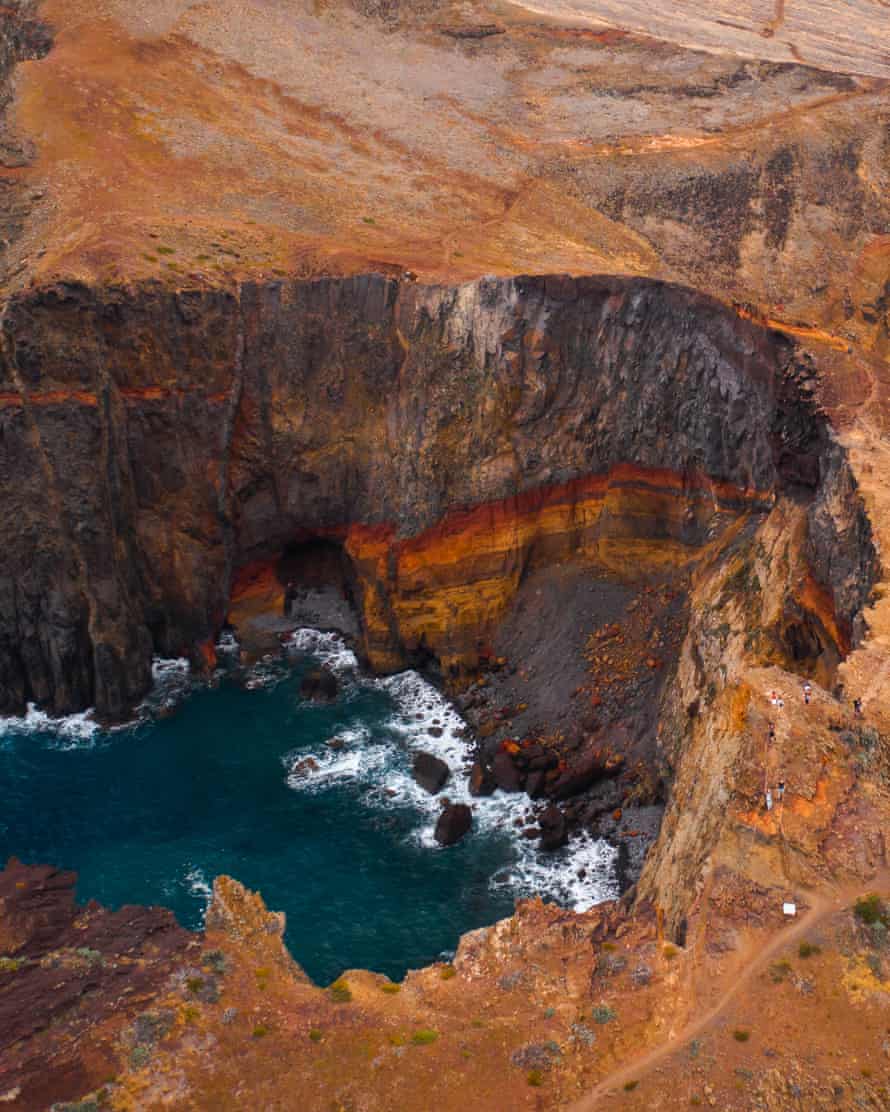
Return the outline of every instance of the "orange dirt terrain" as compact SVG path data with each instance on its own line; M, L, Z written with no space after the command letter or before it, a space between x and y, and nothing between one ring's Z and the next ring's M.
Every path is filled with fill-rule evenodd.
M31 698L62 714L91 705L118 721L146 691L153 649L212 669L216 635L282 610L282 561L303 541L335 546L354 596L363 663L391 671L430 656L479 737L478 770L497 748L502 766L539 746L541 792L557 800L585 755L623 772L608 834L627 846L639 837L632 808L658 800L665 814L637 878L620 899L580 913L528 899L508 919L460 938L453 961L410 972L399 985L371 971L346 971L331 987L312 984L283 943L284 919L231 877L217 877L204 932L183 931L163 909L77 907L72 875L11 861L0 874L0 1108L388 1112L719 1108L729 1110L890 1109L890 192L890 4L885 0L618 3L613 0L9 0L0 7L0 492L0 713L19 713ZM558 570L626 591L624 610L605 619L566 605L578 643L564 691L512 629L538 580ZM602 833L580 803L568 803L567 820Z

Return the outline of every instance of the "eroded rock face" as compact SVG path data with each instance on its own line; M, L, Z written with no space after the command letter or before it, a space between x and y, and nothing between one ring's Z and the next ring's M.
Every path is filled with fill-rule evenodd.
M151 653L193 655L225 620L233 585L242 569L279 559L289 544L312 537L340 543L349 559L366 658L378 669L398 668L431 654L451 673L478 662L522 576L533 566L578 556L621 575L645 573L653 560L683 562L739 513L765 513L785 491L807 501L812 590L795 603L847 644L875 562L867 524L844 461L812 399L813 370L785 337L758 327L704 297L660 283L612 278L483 280L459 287L425 287L374 276L174 293L153 285L129 290L60 285L19 295L6 308L0 369L0 487L7 513L0 525L0 711L19 712L30 699L61 713L94 704L105 717L122 717L149 686Z

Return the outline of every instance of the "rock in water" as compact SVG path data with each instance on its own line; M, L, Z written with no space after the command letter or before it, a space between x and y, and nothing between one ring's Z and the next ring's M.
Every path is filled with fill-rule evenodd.
M568 836L565 817L558 807L551 805L542 812L538 819L541 832L540 847L543 851L552 852L567 844Z
M455 804L449 803L444 808L437 822L434 834L436 841L441 845L446 846L453 845L466 835L472 824L472 812L468 805L460 803Z
M469 790L472 796L488 796L492 794L497 786L491 773L483 764L481 760L476 759L471 770L469 778Z
M305 674L301 682L300 693L303 698L315 701L332 701L336 699L339 693L339 684L334 674L325 668L314 668Z
M492 773L497 786L508 792L518 792L522 790L523 778L521 771L515 765L509 753L502 751L496 754L493 761Z
M412 773L415 781L429 793L434 794L440 791L447 781L450 775L450 769L444 761L425 751L415 752Z

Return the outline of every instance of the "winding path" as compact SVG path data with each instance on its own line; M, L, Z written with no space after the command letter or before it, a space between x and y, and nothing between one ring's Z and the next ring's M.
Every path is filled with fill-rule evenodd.
M858 897L890 883L890 871L882 870L874 875L867 884L839 889L832 894L807 894L812 903L807 912L789 928L780 929L764 948L758 951L747 964L734 978L730 987L704 1015L690 1023L674 1037L634 1061L611 1072L583 1097L570 1106L571 1112L589 1112L602 1107L600 1102L620 1089L627 1081L636 1080L711 1025L736 996L741 988L777 954L828 916L847 907Z

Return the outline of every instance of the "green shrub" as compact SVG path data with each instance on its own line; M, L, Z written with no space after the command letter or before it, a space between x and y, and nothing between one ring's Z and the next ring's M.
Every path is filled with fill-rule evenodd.
M733 1032L733 1038L740 1043L744 1043L748 1041L750 1037L750 1031L743 1029L735 1029Z
M542 1071L538 1069L531 1069L527 1075L527 1081L530 1086L539 1087L543 1084L544 1077Z
M392 995L398 994L401 990L401 985L396 983L387 982L380 985L381 992Z
M598 1024L607 1024L616 1018L616 1013L612 1008L607 1005L602 1004L594 1007L591 1013L591 1018Z
M678 948L672 944L668 943L663 948L663 955L667 960L671 960L676 957L679 952Z
M228 970L228 964L225 956L221 950L206 951L202 956L202 963L210 968L212 972L218 975L224 975Z
M269 1030L267 1025L263 1024L258 1024L253 1028L252 1037L255 1039L259 1039L264 1037L267 1035Z
M204 986L204 979L199 976L191 976L186 979L186 986L189 992L193 995L197 994Z
M329 996L334 1003L349 1003L352 999L352 993L347 983L341 979L334 982L329 988Z
M140 1069L147 1065L150 1059L150 1051L148 1047L141 1045L137 1045L132 1050L130 1056L130 1064L133 1069Z
M632 1080L625 1083L624 1088L625 1092L630 1092L634 1091L637 1087L639 1083L637 1080Z
M200 1011L195 1005L187 1005L183 1010L183 1019L186 1024L193 1025L200 1016Z
M457 974L457 972L453 965L448 964L441 969L440 976L442 980L448 980L454 978Z
M889 917L885 906L877 894L872 893L859 899L854 906L854 913L859 920L868 925L874 925L881 921L886 927Z
M778 983L784 980L787 975L791 972L792 968L791 964L786 958L772 964L769 968L769 974L774 983Z
M323 1037L323 1033L319 1028L314 1028L309 1030L309 1039L315 1043L318 1043L322 1041Z
M798 952L800 959L806 959L812 956L816 956L820 954L821 950L819 946L806 941L802 941L799 946Z
M415 1045L428 1045L434 1043L438 1037L438 1033L430 1029L420 1029L413 1034L410 1041Z
M11 973L18 972L24 964L23 960L0 955L0 973L6 972Z
M162 255L169 256L175 254L175 249L171 248L172 247L162 245L156 248L157 254Z

